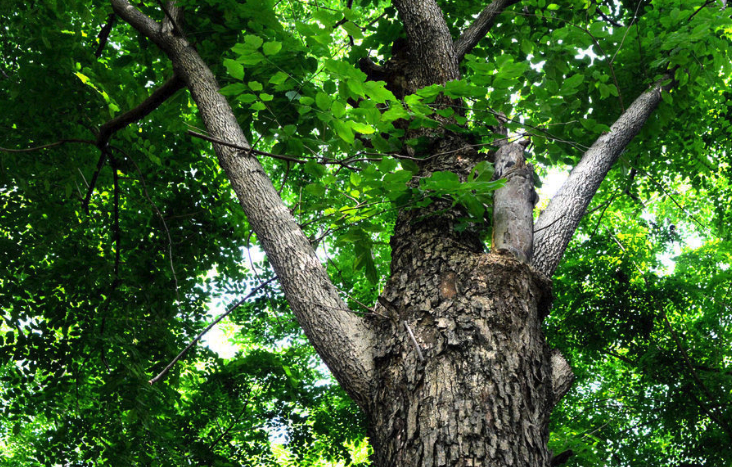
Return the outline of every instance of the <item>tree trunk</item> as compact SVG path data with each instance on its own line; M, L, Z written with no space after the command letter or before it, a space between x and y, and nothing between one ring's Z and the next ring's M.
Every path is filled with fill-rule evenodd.
M549 416L554 405L551 375L551 355L541 331L541 320L547 311L551 285L544 277L510 255L476 253L450 247L442 230L426 223L412 227L414 236L401 267L397 267L383 294L389 318L380 323L382 343L376 354L377 390L368 408L376 466L547 466L551 460L547 448Z
M547 449L549 415L556 399L552 387L551 353L542 335L541 321L547 312L551 297L551 281L510 254L497 253L485 254L477 232L455 232L454 227L462 213L455 209L433 216L429 214L447 208L438 202L422 211L405 211L400 213L392 240L392 273L379 302L380 320L374 324L381 344L376 351L376 390L367 409L375 466L549 466L550 455ZM464 166L459 175L464 177L479 155L466 147L435 163L453 168ZM442 169L433 165L424 172Z

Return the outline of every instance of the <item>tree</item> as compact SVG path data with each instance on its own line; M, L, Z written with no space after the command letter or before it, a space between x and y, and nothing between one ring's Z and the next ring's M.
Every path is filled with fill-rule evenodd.
M234 295L254 287L259 303L237 318L252 323L263 310L290 310L311 345L364 416L376 466L501 465L549 466L567 462L575 448L554 456L548 447L551 412L571 387L574 376L561 352L548 346L541 326L552 310L552 276L563 305L583 310L588 331L611 325L602 310L621 309L611 327L617 334L582 343L582 326L550 317L546 326L563 348L582 362L563 327L592 353L604 352L646 375L648 394L677 382L698 411L684 412L716 447L713 455L696 444L672 458L679 463L730 454L729 353L718 355L675 330L670 313L692 303L705 318L704 333L730 343L727 283L710 298L687 281L724 280L729 262L727 193L731 19L724 3L669 0L625 2L495 0L490 3L417 0L327 2L213 1L139 2L74 0L64 5L3 5L3 91L2 224L6 340L5 385L17 408L5 407L6 426L49 450L35 456L36 462L205 463L274 463L255 417L248 422L254 437L217 450L240 419L214 433L198 406L251 415L254 393L271 402L255 412L294 421L299 409L281 402L291 397L312 412L326 399L344 401L337 391L318 391L310 352L293 336L292 323L278 323L280 331L248 330L255 337L246 356L229 365L204 354L150 381L202 324L208 294L205 275L216 267ZM586 222L593 197L600 196L597 225L614 212L632 217L627 226L649 233L644 202L667 184L692 187L716 201L715 228L702 233L712 253L705 276L691 269L663 279L651 263L676 240L675 226L646 251ZM534 220L536 174L527 156L541 169L566 163L573 168L566 182ZM557 270L578 227L582 249L623 251L604 260L569 251L570 266ZM267 257L260 277L254 264L242 270L240 249L254 237ZM679 378L667 381L647 364L663 361ZM21 426L36 406L44 416L37 426ZM687 214L675 215L685 235L692 231ZM61 420L54 409L69 406L76 414ZM180 451L174 445L188 435L193 447ZM566 431L555 445L577 446ZM339 436L345 439L359 428L346 427ZM144 447L118 444L140 439ZM212 143L217 161L206 156Z

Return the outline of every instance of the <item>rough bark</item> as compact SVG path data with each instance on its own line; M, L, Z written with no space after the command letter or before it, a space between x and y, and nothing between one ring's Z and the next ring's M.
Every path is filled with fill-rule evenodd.
M252 228L266 253L279 279L289 303L298 321L320 355L347 392L359 405L364 406L368 398L373 373L372 334L360 318L350 312L339 296L305 236L282 201L256 158L241 151L224 145L214 144L216 154L236 193ZM141 33L155 42L171 59L176 74L184 81L196 103L205 126L211 136L242 147L250 147L226 99L219 93L216 79L197 53L172 27L164 27L144 15L125 0L112 0L114 11Z
M502 145L495 155L495 179L506 178L505 185L494 192L492 250L507 250L520 261L524 263L530 264L533 254L533 208L537 198L534 188L533 166L526 164L523 154L524 148L519 142Z
M645 122L660 102L662 93L668 89L662 85L671 78L656 83L648 90L639 96L611 127L609 132L600 136L592 146L585 153L578 164L573 169L568 178L539 217L534 228L534 266L549 277L553 275L570 240L573 235L591 200L612 166L635 136L640 132Z
M470 52L477 44L488 32L495 22L495 19L502 13L504 9L520 1L521 0L493 0L479 15L471 26L467 28L455 42L453 45L458 62L462 60L466 54Z
M400 212L391 242L392 254L391 276L379 301L378 314L386 317L375 322L380 344L376 352L375 395L366 411L370 422L370 436L375 452L374 466L500 466L517 465L548 466L551 456L547 448L549 414L554 405L571 383L571 372L562 374L541 332L541 322L551 304L551 285L548 279L511 255L498 252L486 255L477 229L458 232L454 228L464 213L447 201L437 201L425 209ZM424 165L420 177L439 170L452 170L463 180L482 156L458 137L444 137L434 152L442 154Z
M483 253L470 234L453 232L457 217L428 218L420 222L418 213L407 212L400 214L392 244L394 251L391 276L382 296L380 313L389 317L379 322L381 342L376 354L377 392L367 411L370 423L370 438L374 446L376 466L549 466L550 456L547 447L549 414L558 396L553 393L551 353L541 333L541 317L546 314L550 299L550 281L509 255ZM408 323L423 356L421 360L409 333L405 329L404 322Z

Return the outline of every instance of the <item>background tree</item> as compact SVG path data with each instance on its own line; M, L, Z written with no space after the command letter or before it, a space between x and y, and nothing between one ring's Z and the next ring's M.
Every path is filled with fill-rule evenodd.
M496 0L491 3L418 1L280 2L248 0L145 2L74 0L63 3L0 4L1 33L0 178L3 313L2 424L6 464L183 465L315 464L340 458L360 464L363 434L370 436L373 465L663 465L724 464L731 456L729 265L729 149L730 13L720 2L566 2ZM228 361L195 346L167 373L163 369L206 324L208 302L234 297L231 318L241 326L239 356ZM549 168L574 167L565 184L533 221L535 176L526 156L542 174ZM314 348L341 385L327 385ZM561 353L568 357L579 381L561 404L573 378ZM261 263L250 257L255 243L267 254Z

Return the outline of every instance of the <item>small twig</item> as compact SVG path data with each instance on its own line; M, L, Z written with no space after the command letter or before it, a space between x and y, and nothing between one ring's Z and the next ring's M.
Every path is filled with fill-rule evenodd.
M221 433L212 443L209 447L209 452L238 424L245 412L251 399L251 395L253 387L254 386L250 385L245 400L244 405L238 416L232 422L226 430Z
M639 0L632 20L630 24L629 24L619 45L613 56L609 62L611 64L613 63L617 55L621 49L628 34L630 29L636 21L639 9L643 2Z
M82 139L63 139L52 143L40 146L23 149L13 149L0 147L0 152L15 153L28 153L44 149L46 149L62 145L68 143L81 143L85 144L96 145L95 141Z
M219 316L200 333L155 377L148 381L150 385L154 384L163 378L172 368L206 333L227 316L250 298L272 282L278 279L277 277L273 277L262 283L253 289L243 298L237 302Z
M135 168L139 176L139 180L143 190L143 194L152 207L156 215L161 221L167 236L168 242L168 250L169 262L176 290L176 298L178 302L180 302L178 282L173 260L173 255L172 246L173 244L171 235L165 219L158 207L152 200L147 189L147 186L145 182L144 177L139 167L132 158L120 149L118 148L113 148L125 156L125 157Z
M114 267L115 283L119 282L119 269L121 252L120 248L121 240L121 236L119 218L119 179L116 160L110 152L108 155L113 172L113 219L113 238L115 245L115 260Z
M687 21L690 22L696 14L698 14L702 9L715 2L717 0L708 0L706 3L701 6L691 15Z
M293 157L274 154L258 150L224 141L220 139L199 133L189 129L186 134L214 143L229 147L253 154L261 155L273 158L302 164L308 162L307 160L299 159Z
M424 358L420 348L413 333L406 320L402 322L404 323L404 325L407 330L410 337L414 345L418 355L418 357L420 361L424 361Z

